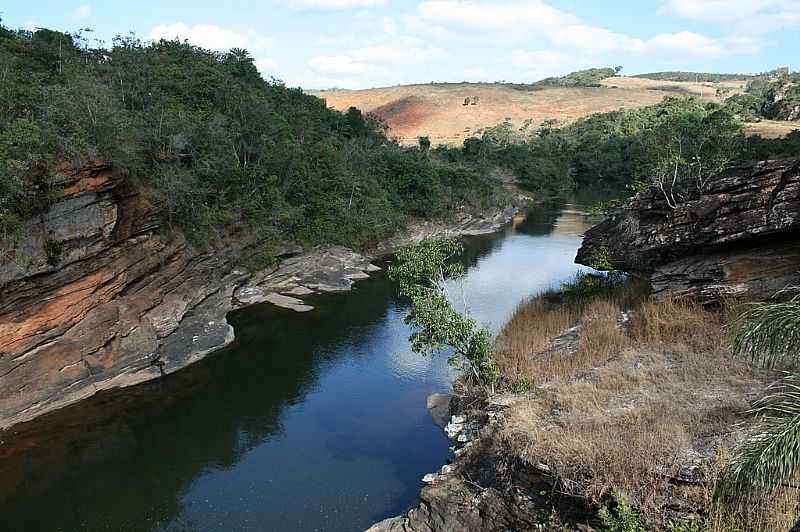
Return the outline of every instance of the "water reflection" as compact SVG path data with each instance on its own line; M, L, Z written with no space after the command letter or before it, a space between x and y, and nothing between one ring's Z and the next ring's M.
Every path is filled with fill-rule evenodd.
M0 510L4 530L124 531L181 530L219 531L242 530L358 530L379 519L403 511L416 501L422 475L439 467L446 458L448 442L428 418L424 405L427 394L448 390L453 374L443 358L424 358L409 351L403 304L396 299L393 286L380 275L359 284L353 293L314 298L315 312L300 315L268 306L253 307L231 315L238 339L234 346L168 378L121 391L106 393L0 435ZM474 317L497 331L522 297L571 276L577 270L572 261L585 220L568 208L551 211L541 210L501 234L469 239L464 259L471 269L463 284L464 296Z

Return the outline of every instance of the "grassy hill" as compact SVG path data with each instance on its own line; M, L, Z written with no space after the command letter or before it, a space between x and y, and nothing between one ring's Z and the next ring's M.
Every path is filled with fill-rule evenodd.
M405 144L415 144L419 136L428 136L434 145L460 145L466 139L487 128L507 120L520 127L529 120L534 126L553 119L564 124L595 113L624 109L635 109L655 104L671 95L693 95L710 101L721 102L727 97L744 91L747 79L728 79L717 82L693 82L635 77L610 77L599 81L599 87L572 87L485 83L433 84L398 86L361 90L337 90L321 91L313 93L324 99L329 107L340 110L354 106L383 120L389 128L388 135ZM782 136L796 127L783 123L761 123L752 125L767 136Z

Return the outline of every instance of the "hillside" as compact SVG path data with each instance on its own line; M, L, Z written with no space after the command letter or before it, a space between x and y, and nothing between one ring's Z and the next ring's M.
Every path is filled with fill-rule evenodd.
M476 83L409 85L361 90L332 90L313 93L325 100L328 106L338 110L345 110L351 106L373 114L385 121L389 128L388 135L405 144L415 144L419 136L428 136L434 145L458 145L484 128L493 126L508 119L515 125L521 125L529 119L536 125L548 119L570 122L593 113L610 111L623 108L634 109L658 103L666 96L679 94L693 95L712 101L720 102L726 97L743 91L747 80L728 80L717 83L677 82L628 77L612 77L599 82L603 87L550 87L533 89L522 85ZM762 123L752 124L764 136L783 136L794 128L784 123Z

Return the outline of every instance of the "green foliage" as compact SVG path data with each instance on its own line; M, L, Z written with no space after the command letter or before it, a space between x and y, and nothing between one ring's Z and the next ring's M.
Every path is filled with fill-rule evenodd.
M219 53L176 41L141 42L133 36L116 37L110 49L91 48L80 33L11 31L0 26L0 169L0 236L17 234L22 220L46 206L57 180L50 170L62 163L78 164L87 159L111 159L120 174L145 185L160 199L168 225L182 228L195 242L242 225L310 244L334 243L357 247L382 239L400 227L406 216L439 217L460 207L484 207L498 200L496 182L462 163L450 164L387 140L379 123L353 107L343 114L327 108L323 101L275 80L262 80L251 56L241 48Z
M800 354L800 292L787 301L781 302L758 303L750 305L748 309L739 316L735 322L734 354L739 355L748 355L754 363L767 367L772 367L785 362L796 363Z
M546 87L595 87L600 86L600 81L617 75L618 69L608 67L606 68L592 68L573 72L561 77L552 77L546 78L530 85L535 88Z
M759 136L751 136L747 138L746 144L740 158L744 161L759 161L769 159L776 159L792 157L796 157L800 152L800 129L791 132L783 138L766 139Z
M462 150L439 148L436 152L451 161L460 160L487 170L498 167L509 170L522 186L541 195L561 195L579 188L591 188L618 191L640 182L646 189L654 184L663 186L673 205L697 193L707 178L737 160L744 143L742 120L728 107L691 98L670 97L656 105L639 109L596 114L562 127L549 121L534 129L528 124L517 130L508 122L486 130L480 138L466 139Z
M591 215L601 215L606 216L619 207L624 203L624 200L620 198L614 198L614 199L596 202L588 207L587 210ZM635 190L635 187L631 187L632 190Z
M510 389L515 393L523 393L528 391L532 389L533 384L530 378L526 376L522 376L511 383Z
M625 280L625 274L616 270L611 271L603 274L583 272L577 274L572 280L562 283L560 291L567 300L588 300L600 295L611 294L623 284Z
M800 104L800 73L790 73L787 67L759 76L748 83L745 95L737 98L748 97L747 101L754 110L755 116L771 119L784 120L789 119L795 107Z
M681 521L677 522L673 521L669 521L666 528L667 532L701 532L707 528L704 523L696 521Z
M743 120L748 121L753 121L757 119L762 115L765 102L763 99L752 94L745 93L732 96L726 99L725 104L728 109Z
M760 400L750 412L753 418L751 437L737 450L733 464L724 475L717 494L724 501L740 501L755 495L768 495L783 484L795 482L800 474L800 373L787 373L782 379L772 384L765 397ZM786 302L754 304L734 322L735 329L734 354L747 353L754 362L771 368L781 362L796 362L800 341L800 293Z
M682 71L667 71L665 72L646 73L632 76L632 77L664 81L691 82L715 82L735 80L742 80L753 79L754 76L741 74L711 73L690 72Z
M463 251L463 245L455 240L443 239L427 239L418 244L401 248L396 255L396 259L388 271L389 278L398 283L400 295L411 299L412 306L405 320L415 328L410 338L412 349L416 352L427 355L445 351L451 351L450 363L462 368L480 385L493 386L498 377L498 370L493 359L492 342L488 329L478 327L474 320L456 311L448 300L448 280L463 276L463 267L456 259Z
M418 145L421 151L422 151L426 152L430 150L431 146L431 142L429 137L427 136L420 136L418 139Z
M619 492L614 491L612 495L616 506L611 510L607 507L603 507L599 513L603 526L604 532L647 532L647 528L642 523L638 515Z
M255 252L244 261L243 266L250 272L257 272L265 269L273 265L278 261L274 254L273 244L269 243L264 243L255 250Z
M737 450L734 462L723 476L716 494L718 498L729 503L739 501L747 500L754 496L767 496L783 484L795 482L800 472L800 374L790 373L770 387L768 394L756 404L750 413L753 417L753 435Z
M603 245L595 252L591 258L589 265L593 268L597 270L607 271L614 269L610 259L610 254L607 246Z

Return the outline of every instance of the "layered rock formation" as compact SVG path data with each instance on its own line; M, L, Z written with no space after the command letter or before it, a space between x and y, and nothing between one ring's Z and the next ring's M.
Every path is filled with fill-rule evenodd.
M257 239L245 234L233 235L202 251L190 246L179 232L161 232L159 210L143 193L116 174L109 164L95 161L78 170L64 170L63 197L43 214L26 222L23 241L1 245L0 278L0 429L89 396L103 389L133 385L177 370L230 343L235 335L225 316L231 309L275 298L278 292L307 293L348 289L353 282L375 269L365 257L343 248L319 249L301 253L266 271L252 275L239 265ZM303 308L302 301L292 300Z
M26 222L19 242L0 242L0 430L90 396L104 389L137 384L178 370L231 343L235 334L225 317L230 310L265 301L300 312L314 309L298 298L317 292L344 291L377 269L366 256L338 246L307 250L291 245L272 250L279 263L254 273L241 266L259 247L258 237L242 231L219 237L200 250L189 244L178 230L164 230L159 208L146 191L116 173L110 163L92 162L79 169L60 168L62 196L45 212ZM389 252L393 246L418 237L450 230L450 234L489 232L511 220L514 209L485 219L465 216L454 226L419 224L414 231L381 247L376 254Z
M800 284L800 159L762 162L750 167L736 168L711 178L697 197L671 208L662 192L655 188L639 194L614 212L604 221L587 232L576 259L581 264L622 270L651 280L654 293L659 296L687 296L710 302L727 295L761 298L769 297L787 286Z

